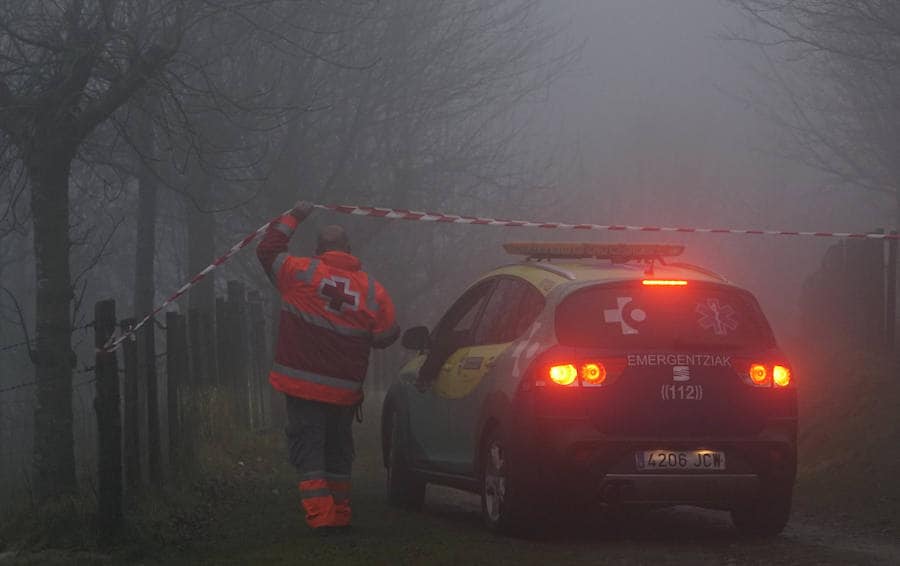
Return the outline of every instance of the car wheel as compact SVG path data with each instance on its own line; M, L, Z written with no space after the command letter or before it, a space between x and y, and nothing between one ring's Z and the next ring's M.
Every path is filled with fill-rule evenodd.
M495 532L520 536L532 536L535 531L534 513L535 509L535 502L517 491L514 479L510 473L513 468L499 430L495 428L486 437L482 447L481 462L481 499L483 519L488 529Z
M768 493L764 493L755 501L747 505L733 509L731 513L732 521L738 531L747 536L758 537L774 537L781 533L787 524L791 513L791 489L778 490Z
M395 410L391 415L388 422L388 442L386 464L386 493L389 504L399 507L417 509L421 508L424 502L426 483L414 472L410 469L408 456L404 449L405 434L402 428L402 420Z

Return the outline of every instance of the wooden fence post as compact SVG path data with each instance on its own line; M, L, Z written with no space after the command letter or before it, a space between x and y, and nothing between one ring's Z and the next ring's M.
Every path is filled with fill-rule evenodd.
M190 309L188 313L189 339L191 366L191 371L195 388L199 388L209 384L209 377L206 371L206 363L205 346L206 342L202 317L200 311L196 309Z
M103 538L107 541L114 538L120 531L122 515L122 455L121 444L122 438L120 406L118 365L116 353L101 351L116 328L115 301L107 300L95 304L95 360L96 394L94 405L97 417L98 437L98 525Z
M179 404L179 396L184 398L187 388L187 377L188 371L185 316L174 312L166 312L166 375L167 423L169 450L169 462L172 469L178 469L185 456L184 451L186 431L182 424L183 420L180 409L183 404Z
M139 331L138 346L138 351L140 363L146 383L147 413L148 467L150 485L157 486L161 485L162 477L159 394L158 373L156 369L155 320L151 320Z
M207 384L213 386L220 383L219 372L221 369L218 365L216 351L216 338L215 329L217 322L214 311L203 311L200 316L202 328L201 335L204 339L204 343L202 351L205 357L204 363L206 368Z
M124 365L124 464L126 483L127 488L134 491L139 489L142 481L140 431L140 415L138 373L137 346L133 335L122 342ZM121 332L128 332L135 324L135 319L125 319L120 322Z
M233 347L229 340L230 334L228 328L229 325L228 306L224 297L216 297L216 320L215 331L217 358L218 371L216 383L225 388L230 394L233 382L232 375L234 369L232 361L233 353L232 349Z

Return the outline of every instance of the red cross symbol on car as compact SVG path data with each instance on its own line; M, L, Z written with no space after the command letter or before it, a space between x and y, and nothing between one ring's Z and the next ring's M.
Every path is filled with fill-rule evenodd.
M349 279L336 276L322 280L319 289L319 294L328 301L326 308L331 311L339 313L345 310L358 310L360 294L350 288L350 283Z

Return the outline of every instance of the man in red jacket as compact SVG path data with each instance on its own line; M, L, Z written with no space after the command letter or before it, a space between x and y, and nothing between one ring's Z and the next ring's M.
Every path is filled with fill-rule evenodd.
M352 255L347 234L339 225L326 226L319 232L315 257L296 257L288 254L288 243L296 228L313 210L312 204L301 201L293 209L270 226L256 252L263 268L283 297L276 353L269 380L273 387L286 395L288 423L286 431L291 462L301 474L299 487L308 525L315 529L349 526L351 519L350 496L350 475L353 458L352 419L363 398L362 386L367 371L370 348L385 348L394 342L399 334L392 301L383 287L370 275L361 270L360 261Z

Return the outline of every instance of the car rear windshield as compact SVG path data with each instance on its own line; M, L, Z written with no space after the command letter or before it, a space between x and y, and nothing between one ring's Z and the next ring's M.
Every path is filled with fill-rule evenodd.
M637 283L595 286L576 291L562 301L556 312L556 331L560 343L567 346L630 350L659 349L678 350L763 348L772 346L774 342L770 328L754 298L745 291L713 284L692 282L683 287L650 287Z

